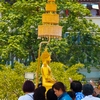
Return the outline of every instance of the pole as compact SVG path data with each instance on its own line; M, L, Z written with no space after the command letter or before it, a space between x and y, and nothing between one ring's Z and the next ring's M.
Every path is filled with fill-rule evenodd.
M37 88L39 83L39 79L40 67L40 60L41 62L40 57L40 53L42 44L48 44L50 42L50 38L48 41L43 41L39 44L38 57L38 62L36 74L36 88Z

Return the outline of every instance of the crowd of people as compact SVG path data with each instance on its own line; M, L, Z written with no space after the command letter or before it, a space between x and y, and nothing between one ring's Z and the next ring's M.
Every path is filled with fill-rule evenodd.
M91 4L87 4L87 9L89 9L91 14L93 17L96 16L97 16L97 10L93 8Z
M46 89L44 86L40 85L39 85L36 89L34 83L32 81L28 80L26 80L23 85L22 89L25 94L24 95L19 97L18 100L100 100L100 92L99 88L96 87L93 81L90 81L89 83L81 85L83 84L79 81L75 80L70 81L70 91L68 91L66 90L66 86L61 82L57 82L53 84L52 88L48 89L50 90L46 90Z

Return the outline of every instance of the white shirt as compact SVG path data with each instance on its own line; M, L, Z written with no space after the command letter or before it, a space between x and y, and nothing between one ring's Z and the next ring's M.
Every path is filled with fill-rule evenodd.
M35 93L30 93L26 94L22 96L19 97L18 100L33 100L33 94Z
M80 100L100 100L100 98L92 96L93 95L90 95L86 96L82 99Z
M92 16L96 16L97 12L95 9L91 9L90 11L92 15Z

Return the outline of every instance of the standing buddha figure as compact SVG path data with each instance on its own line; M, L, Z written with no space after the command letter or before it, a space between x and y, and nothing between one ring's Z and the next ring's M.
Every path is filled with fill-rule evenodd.
M49 64L51 60L51 59L50 55L46 49L42 54L41 56L42 62L41 72L42 76L42 85L46 87L46 91L52 87L52 86L56 81L53 77L51 71L51 67L50 69Z

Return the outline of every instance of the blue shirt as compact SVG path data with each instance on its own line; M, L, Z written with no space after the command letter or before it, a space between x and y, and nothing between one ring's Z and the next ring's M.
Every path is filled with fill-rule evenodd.
M72 98L66 93L68 92L64 92L59 98L58 96L58 100L72 100Z
M76 97L76 100L82 100L80 99L84 98L84 96L82 92L77 92L75 93Z

